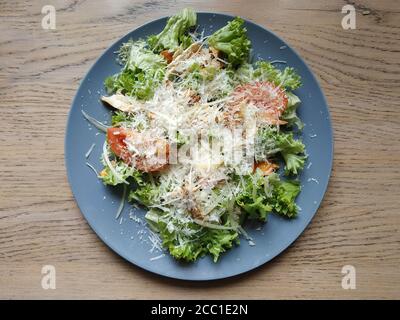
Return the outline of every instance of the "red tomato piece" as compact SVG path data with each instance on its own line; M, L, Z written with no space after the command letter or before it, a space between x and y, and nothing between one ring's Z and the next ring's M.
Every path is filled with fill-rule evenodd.
M272 115L281 116L287 107L288 99L283 89L275 85L270 82L263 81L259 81L251 84L247 84L239 86L235 89L234 94L235 100L240 101L246 101L253 104L261 110Z
M107 129L107 140L109 144L111 149L116 156L120 158L125 162L129 164L131 161L131 156L129 151L125 142L126 136L127 138L127 133L125 129L117 127L112 127Z

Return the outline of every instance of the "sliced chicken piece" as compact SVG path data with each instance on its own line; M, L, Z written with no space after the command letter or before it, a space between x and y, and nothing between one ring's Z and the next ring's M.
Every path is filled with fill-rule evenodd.
M220 51L212 47L209 47L209 51L211 54L211 61L210 65L219 69L224 67L226 65L220 57Z
M191 215L194 219L203 220L204 220L204 215L202 211L196 206L194 207L190 209L189 208L189 213L190 211Z
M203 220L204 219L204 215L202 211L196 201L194 192L196 191L196 190L189 188L187 184L184 184L181 189L181 194L182 200L185 204L192 217L199 220Z
M263 175L266 176L272 174L274 171L280 167L278 165L271 162L265 161L261 161L263 162L258 162L254 164L253 171L254 172L258 169L260 169Z
M187 60L195 54L200 50L200 44L199 42L195 42L182 52L180 54L176 55L174 53L173 60L167 67L166 77L168 78L168 76L172 73L176 72L177 67L179 67L180 63L186 60Z
M225 125L229 128L233 128L237 125L239 125L243 123L245 118L245 111L247 106L245 101L236 102L236 100L234 103L228 102L223 113L223 121Z
M209 49L213 56L214 57L216 58L219 57L219 50L215 49L217 48L209 47Z
M172 63L168 66L169 68L181 61L185 60L189 58L194 54L198 52L200 48L200 43L198 42L196 42L192 44L182 52L179 54L173 56L173 63Z
M164 138L155 136L153 132L141 131L143 132L129 131L125 140L128 149L134 153L133 165L139 170L145 172L157 172L167 168L169 161L169 142Z
M121 94L113 94L115 95L107 96L102 96L101 99L104 103L105 102L114 108L121 111L126 112L131 112L136 111L141 108L142 108L143 104L139 101L131 97L126 96Z
M164 50L162 51L161 51L160 55L164 57L164 58L167 62L167 64L170 64L173 60L173 53L168 50Z

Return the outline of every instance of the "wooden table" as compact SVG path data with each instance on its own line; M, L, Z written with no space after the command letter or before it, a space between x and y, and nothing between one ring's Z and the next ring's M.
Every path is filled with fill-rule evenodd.
M357 0L354 5L357 11L356 30L344 30L341 25L343 5L350 1L288 1L235 0L201 1L106 1L77 0L71 1L19 1L0 1L0 87L1 115L0 140L0 298L283 298L400 298L400 22L400 5L399 1ZM190 283L161 278L133 266L112 252L92 231L78 209L68 185L64 163L64 139L67 114L79 82L102 51L117 39L132 29L152 19L171 14L184 7L240 15L268 28L283 38L300 53L319 79L329 104L334 126L335 148L334 166L329 188L321 207L309 227L291 247L271 262L255 271L234 279L207 283ZM56 290L43 290L41 284L41 268L48 264L56 266ZM341 285L342 277L341 270L343 265L353 265L356 269L356 290L344 290ZM51 3L56 7L56 30L43 30L41 8Z

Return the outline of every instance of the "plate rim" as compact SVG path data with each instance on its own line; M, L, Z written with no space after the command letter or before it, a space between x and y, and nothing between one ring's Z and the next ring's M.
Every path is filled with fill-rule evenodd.
M200 11L196 11L197 14L212 15L213 17L220 16L231 19L238 17L242 18L246 24L249 24L261 29L266 32L271 34L278 39L293 52L296 57L302 62L305 68L315 82L323 101L326 106L326 120L329 124L328 129L331 144L330 153L329 170L326 182L322 187L322 197L314 213L305 223L298 233L296 233L292 240L287 242L278 253L261 260L258 264L254 265L243 271L224 276L212 276L207 278L183 277L168 274L160 270L151 270L143 264L139 262L133 261L112 244L108 242L105 238L89 220L84 212L81 208L71 184L72 179L67 150L68 133L72 120L72 114L73 106L77 103L79 90L82 84L88 80L90 74L99 60L111 50L122 39L130 35L137 30L147 25L162 20L167 19L171 16L163 16L151 20L141 24L132 29L111 43L94 61L79 83L69 109L65 128L64 145L64 163L67 174L68 183L75 202L86 222L101 241L122 259L139 268L157 276L187 282L185 281L203 282L216 281L241 276L249 272L254 271L265 265L279 256L289 248L304 232L310 224L319 210L324 199L331 179L334 157L334 134L329 106L320 84L313 71L295 49L274 32L244 16L234 15L220 12Z

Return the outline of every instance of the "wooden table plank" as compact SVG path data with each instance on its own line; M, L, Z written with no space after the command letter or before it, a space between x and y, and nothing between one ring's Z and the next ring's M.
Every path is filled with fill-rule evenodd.
M0 298L400 298L400 212L400 88L400 4L396 1L359 0L354 3L357 10L357 30L343 30L341 26L341 8L347 1L289 1L234 0L188 1L83 1L54 1L57 13L57 29L49 32L41 28L41 8L47 1L0 1L0 98L2 105L0 136L0 172L2 181L0 188ZM323 203L311 225L290 249L271 262L255 271L234 279L200 284L164 279L133 267L108 249L89 228L74 201L66 178L63 149L66 120L72 99L81 79L102 51L123 34L152 19L171 14L184 7L191 7L200 11L214 11L243 16L268 28L283 38L300 53L318 77L329 103L335 133L335 157L331 182ZM57 272L57 290L41 289L41 267L46 264L55 264ZM357 290L341 289L341 267L347 264L355 265L357 272Z

